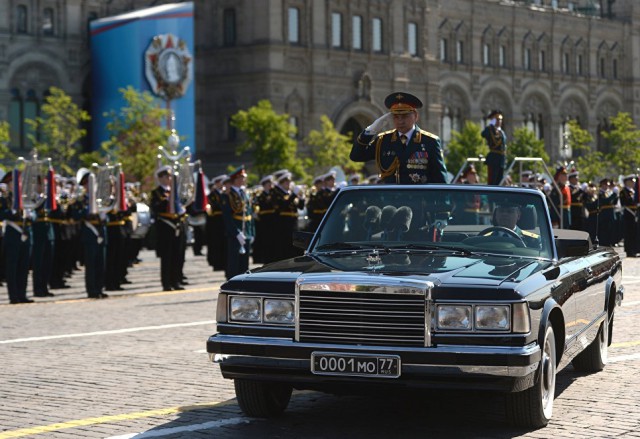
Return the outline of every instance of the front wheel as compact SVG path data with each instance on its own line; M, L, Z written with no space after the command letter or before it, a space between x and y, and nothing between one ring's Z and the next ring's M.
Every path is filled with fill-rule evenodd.
M538 428L546 426L550 420L552 415L555 392L557 363L556 358L556 346L554 332L552 327L549 323L545 330L545 334L542 346L542 356L539 366L538 380L534 386L526 390L508 394L506 398L506 412L508 420L514 425L527 428Z
M251 417L268 418L274 417L280 415L287 408L292 392L292 387L284 384L278 383L263 382L240 379L235 379L234 384L236 396L240 407L244 414Z

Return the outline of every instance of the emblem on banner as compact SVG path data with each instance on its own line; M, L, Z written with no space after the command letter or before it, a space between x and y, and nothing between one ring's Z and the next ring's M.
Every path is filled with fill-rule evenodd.
M154 94L167 100L178 98L185 94L193 78L193 58L187 47L186 42L172 34L155 35L145 53L145 74Z

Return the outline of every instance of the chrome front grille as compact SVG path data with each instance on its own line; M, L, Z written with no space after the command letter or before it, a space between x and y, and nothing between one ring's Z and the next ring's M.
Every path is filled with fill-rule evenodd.
M390 346L423 347L428 336L425 332L425 312L426 307L425 294L379 293L367 293L348 291L329 291L307 290L302 287L298 293L298 340L305 342L360 345L379 345Z

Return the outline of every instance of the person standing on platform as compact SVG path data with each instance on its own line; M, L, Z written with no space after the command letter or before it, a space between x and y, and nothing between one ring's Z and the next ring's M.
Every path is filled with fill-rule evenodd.
M375 160L382 180L388 184L410 184L447 183L447 171L444 161L440 138L436 135L420 129L416 124L419 118L418 111L424 104L416 97L407 93L396 92L391 94L385 99L384 104L390 111L377 119L362 132L358 136L354 142L350 155L350 159L356 162ZM393 121L394 130L380 132L387 121Z
M5 233L3 240L5 259L5 276L9 298L11 304L30 303L34 301L27 298L27 285L31 252L31 241L32 235L31 220L23 216L22 202L18 182L20 172L16 169L6 173L2 180L9 188L6 197L0 198L0 220L4 221Z
M500 185L504 177L504 172L506 165L507 138L503 128L503 113L499 110L492 110L487 116L488 124L481 134L486 141L489 148L485 163L486 163L488 172L488 179L487 184L492 185Z
M637 176L632 174L624 177L624 187L620 192L620 203L623 209L623 229L624 249L627 257L637 257L640 252L640 237L638 233L638 228L637 205L635 189Z
M152 191L150 209L156 225L156 250L161 260L161 282L164 291L179 290L185 289L180 285L181 278L180 269L180 238L182 219L185 209L175 203L175 198L172 202L171 197L175 197L173 191L173 172L171 167L167 165L157 169L156 175L159 185Z
M227 252L227 266L225 272L227 280L237 275L247 271L251 248L255 235L252 206L249 198L245 191L246 179L247 175L243 165L229 175L230 181L230 186L226 194L222 198L222 209L226 234Z
M224 182L228 180L228 176L224 174L212 179L208 196L208 203L206 225L205 225L207 240L207 261L214 271L226 270L226 242L224 220L222 212L222 198L225 193Z

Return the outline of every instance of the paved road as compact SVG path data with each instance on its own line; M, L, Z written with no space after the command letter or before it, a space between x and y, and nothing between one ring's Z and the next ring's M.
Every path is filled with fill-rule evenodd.
M337 397L314 392L295 392L286 415L276 420L256 420L243 417L236 403L231 382L222 379L217 367L211 364L204 350L207 337L215 331L216 294L223 276L210 270L204 258L188 255L186 271L190 284L185 292L161 292L158 262L151 252L143 252L143 262L132 269L129 277L133 284L103 300L85 300L81 270L74 275L71 289L55 290L56 297L22 305L8 305L4 287L0 301L0 439L15 437L70 438L143 438L147 437L180 438L204 437L227 438L375 438L423 437L528 438L640 437L640 381L637 370L640 365L640 259L624 259L625 302L616 314L613 344L610 350L610 363L602 373L580 376L569 367L559 374L553 421L548 427L535 431L517 430L505 424L503 402L499 395L464 392L430 392L417 395L382 394L368 397Z

